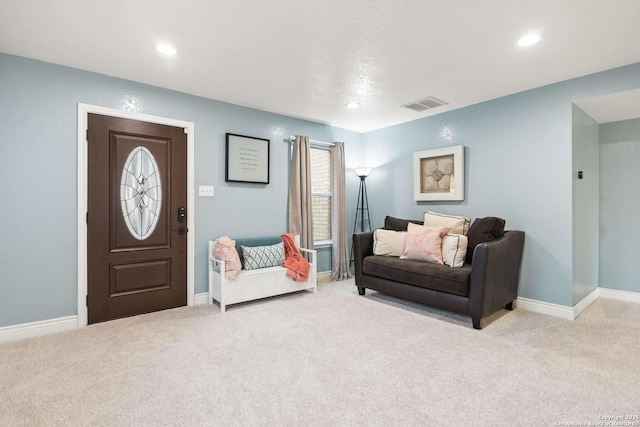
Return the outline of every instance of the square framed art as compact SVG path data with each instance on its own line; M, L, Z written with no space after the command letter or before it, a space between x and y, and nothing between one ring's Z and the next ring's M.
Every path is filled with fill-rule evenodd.
M414 200L421 201L464 200L464 146L460 145L416 152L413 159L414 179Z

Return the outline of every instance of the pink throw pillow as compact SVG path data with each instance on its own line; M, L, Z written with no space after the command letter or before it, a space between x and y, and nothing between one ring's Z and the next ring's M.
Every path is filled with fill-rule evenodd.
M235 241L226 236L220 236L215 242L213 249L213 254L215 258L225 261L225 265L226 277L232 280L236 278L240 272L241 268L241 265L238 253L235 246Z
M409 222L407 232L408 230L404 251L399 259L407 259L423 261L434 263L443 264L442 251L442 238L448 233L449 227L421 226Z

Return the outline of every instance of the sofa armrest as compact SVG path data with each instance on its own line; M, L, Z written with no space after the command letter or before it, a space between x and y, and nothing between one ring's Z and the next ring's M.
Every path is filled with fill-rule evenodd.
M469 313L473 320L475 326L478 330L482 327L481 322L482 318L512 303L517 297L518 287L525 235L523 231L514 230L506 232L502 238L492 241L479 244L474 250L469 295Z
M362 267L364 258L373 254L373 232L369 232L365 233L354 233L352 238L354 259L355 281L356 286L361 287L362 280Z

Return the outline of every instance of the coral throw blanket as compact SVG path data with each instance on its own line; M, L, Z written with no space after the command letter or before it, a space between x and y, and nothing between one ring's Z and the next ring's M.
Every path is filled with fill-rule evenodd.
M296 245L294 235L290 233L286 233L281 236L283 242L285 255L285 259L282 265L288 269L286 276L296 281L307 281L310 267L309 263L301 254Z

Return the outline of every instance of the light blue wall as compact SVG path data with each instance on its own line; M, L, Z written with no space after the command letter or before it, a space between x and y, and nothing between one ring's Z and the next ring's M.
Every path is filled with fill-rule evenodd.
M526 237L519 296L566 306L573 306L572 175L572 104L575 100L633 89L640 87L640 63L620 68L547 86L365 134L363 142L363 162L377 167L367 180L374 228L382 225L385 214L419 219L426 210L465 215L472 217L499 216L506 219L507 228L525 230ZM412 192L412 152L458 144L465 145L465 200L461 202L414 202Z
M195 265L196 293L206 292L206 241L221 234L239 236L272 234L285 229L288 171L288 146L281 140L293 134L305 134L316 140L345 141L347 167L377 166L367 180L373 227L381 226L385 215L419 218L426 209L478 217L494 215L507 219L507 227L527 232L520 296L567 306L573 305L572 120L572 101L640 87L640 63L552 85L373 132L363 134L100 75L0 53L0 206L4 215L0 248L0 327L76 314L77 285L76 204L76 119L78 102L124 110L127 101L135 100L141 113L195 122L195 185L215 185L215 199L196 199L196 242ZM417 203L412 198L412 152L457 144L465 145L466 198L461 202ZM224 183L224 134L228 131L272 140L272 181L267 187ZM351 229L359 180L351 171L347 173L348 224ZM325 251L319 257L324 264L330 259ZM607 215L601 212L601 224Z
M0 53L0 208L4 215L0 248L0 327L77 314L77 229L76 160L77 104L82 103L120 109L133 99L138 104L140 113L195 122L195 185L215 185L215 198L195 198L196 225L195 293L207 292L206 242L222 234L233 236L267 235L287 231L288 145L282 140L290 135L305 134L316 140L345 142L346 161L359 158L361 134L320 124L269 113L101 75ZM226 131L271 139L271 183L266 186L224 183L224 140ZM347 174L348 195L357 191L357 177ZM327 250L323 250L319 271L329 270Z
M573 305L577 304L587 295L598 287L599 197L599 127L597 122L577 106L573 104L572 125L573 152L572 169L573 201L572 205L573 213ZM582 180L578 175L582 171Z
M634 119L600 125L600 248L599 283L602 287L631 292L640 292L640 263L637 256L638 244L640 237L640 119Z

